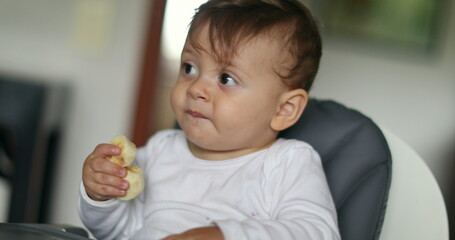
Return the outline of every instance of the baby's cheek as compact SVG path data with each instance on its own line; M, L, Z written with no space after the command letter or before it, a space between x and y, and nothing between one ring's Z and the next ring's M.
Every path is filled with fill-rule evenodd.
M180 93L181 91L178 90L177 87L174 87L173 91L172 89L170 100L171 106L174 112L177 112L177 110L180 106L181 109L181 106L184 101L182 98L183 98Z

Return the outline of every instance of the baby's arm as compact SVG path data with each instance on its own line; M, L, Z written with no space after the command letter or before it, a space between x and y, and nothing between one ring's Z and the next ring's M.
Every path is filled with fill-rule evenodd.
M139 198L129 201L121 201L116 199L116 197L124 196L129 185L127 181L122 179L126 174L126 169L112 162L108 158L111 156L116 156L120 154L120 148L111 144L100 144L95 149L86 159L83 166L83 184L81 184L80 195L78 205L79 214L83 223L92 233L96 237L100 239L119 239L125 236L133 234L136 230L142 226L142 213L141 211L143 203Z

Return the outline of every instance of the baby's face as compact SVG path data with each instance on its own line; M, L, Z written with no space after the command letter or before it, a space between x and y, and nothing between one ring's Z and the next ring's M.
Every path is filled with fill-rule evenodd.
M262 149L274 142L277 132L271 128L270 123L279 108L279 102L281 95L289 90L276 73L277 65L276 56L280 55L280 49L276 42L264 39L258 39L242 45L232 60L230 66L224 67L212 57L207 31L207 25L193 39L206 49L197 51L191 43L191 37L187 41L182 52L180 73L171 97L171 103L177 119L188 139L190 148L197 157L214 160L232 158Z

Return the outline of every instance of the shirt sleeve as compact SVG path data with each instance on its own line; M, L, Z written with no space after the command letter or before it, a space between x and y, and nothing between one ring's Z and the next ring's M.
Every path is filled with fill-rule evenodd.
M94 201L88 196L82 183L81 182L78 204L78 212L81 220L90 232L98 239L128 239L128 236L131 236L143 226L143 211L141 211L144 205L144 197L142 193L135 199L127 201L122 201L114 198L106 201ZM138 151L136 160L142 161L143 155L143 151Z
M271 193L271 198L270 219L266 220L260 220L249 218L243 221L228 220L215 221L222 231L226 240L250 240L259 239L264 240L283 239L296 240L304 239L309 240L313 239L322 240L336 240L340 239L335 208L327 183L319 156L311 147L303 145L303 147L299 147L282 153L274 154L274 156L282 156L280 160L271 169L267 174L265 193Z
M129 239L137 233L144 225L144 213L147 189L147 179L146 179L143 192L137 198L127 201L122 201L117 199L113 199L106 201L95 201L89 198L82 183L81 183L78 205L78 212L81 220L90 232L98 239ZM154 156L158 155L162 148L171 137L179 133L177 130L165 130L157 133L149 139L146 145L137 150L136 158L133 165L137 165L144 170L144 177L147 178L147 168L148 169L153 166L155 160Z
M81 220L90 232L98 239L124 239L128 232L132 232L136 229L126 221L126 215L135 215L128 208L129 203L115 199L101 202L95 201L88 197L82 184L81 183L80 191L80 195L78 203L78 210Z

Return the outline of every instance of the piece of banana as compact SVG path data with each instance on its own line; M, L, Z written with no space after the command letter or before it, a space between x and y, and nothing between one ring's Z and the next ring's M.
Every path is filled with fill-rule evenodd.
M110 161L124 167L129 166L130 166L133 161L134 161L136 153L136 148L135 144L130 141L129 139L124 136L120 135L119 135L117 136L116 136L112 139L111 144L118 146L121 150L121 154L117 156L112 156L110 157Z
M134 198L139 195L142 191L144 187L144 179L143 170L137 166L132 166L130 167L126 167L127 173L127 174L124 178L125 180L129 182L129 187L125 196L119 197L118 198L118 199L123 200L130 200Z
M135 158L136 152L136 147L129 139L122 135L118 135L112 139L111 144L115 145L121 148L121 152L120 155L110 157L110 161L123 167L127 170L127 174L124 179L129 182L129 187L125 196L119 197L117 199L124 200L130 200L136 197L140 194L144 187L144 177L143 170L137 166L130 166L133 162Z

